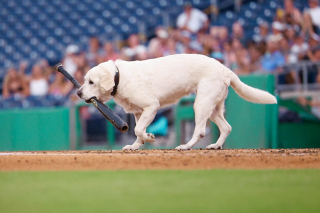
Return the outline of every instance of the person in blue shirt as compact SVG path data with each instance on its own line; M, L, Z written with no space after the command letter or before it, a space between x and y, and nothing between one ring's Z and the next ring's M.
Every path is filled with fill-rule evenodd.
M261 61L261 65L263 70L269 73L272 73L277 69L281 68L285 63L286 62L285 59L284 55L279 51L279 39L275 37L271 36L268 38L267 45L267 52L262 56Z

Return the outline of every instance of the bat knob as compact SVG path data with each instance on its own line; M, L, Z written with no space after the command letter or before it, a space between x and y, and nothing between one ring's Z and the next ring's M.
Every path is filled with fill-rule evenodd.
M58 71L59 71L58 68L64 66L60 63L59 63L55 65L55 70Z

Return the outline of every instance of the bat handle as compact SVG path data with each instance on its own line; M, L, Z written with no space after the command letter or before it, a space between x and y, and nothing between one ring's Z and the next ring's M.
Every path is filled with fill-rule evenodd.
M78 81L77 81L64 69L62 64L60 63L59 63L55 66L55 70L59 71L60 72L66 77L79 89L81 86Z

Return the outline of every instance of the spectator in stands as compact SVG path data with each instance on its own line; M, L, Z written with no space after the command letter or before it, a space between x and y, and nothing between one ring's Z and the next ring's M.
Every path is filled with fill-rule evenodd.
M319 45L320 38L317 34L314 34L310 35L308 42L309 48L310 49L312 49Z
M191 33L188 31L182 31L181 34L180 38L176 45L177 52L180 53L187 53L186 48L190 46L189 45L191 41Z
M279 40L280 41L283 37L283 33L285 29L285 25L282 23L278 21L274 21L272 24L272 35L274 38Z
M198 9L192 7L192 4L188 1L184 3L184 12L178 16L177 21L177 26L179 29L191 32L192 34L196 34L200 31L204 32L208 29L209 23L209 21L207 15Z
M229 35L227 27L222 26L221 28L220 26L220 31L218 35L219 42L222 43L229 40Z
M148 46L149 57L152 58L156 58L164 56L165 52L167 48L167 43L169 36L168 32L164 29L160 27L159 26L156 30L156 37L151 39Z
M233 23L232 28L232 38L234 39L238 39L244 46L245 42L245 41L243 26L237 21Z
M284 26L285 24L285 29L289 27L291 27L295 32L296 33L300 33L301 29L301 23L296 23L293 18L290 14L286 14L285 17Z
M236 51L240 50L244 47L238 39L233 39L231 43L231 49L229 53L228 51L228 54L229 68L234 71L239 69L238 59L237 58ZM238 55L240 55L240 52L238 52ZM224 58L225 60L227 59L225 58Z
M193 42L192 40L189 44L189 45L186 49L185 53L192 54L202 54L203 52L203 47L198 41L194 40Z
M124 56L125 56L127 60L142 60L147 59L147 50L145 46L141 44L140 43L138 35L134 34L133 34L129 36L128 41L128 46L124 47L123 50Z
M285 37L285 38L289 43L289 45L292 45L294 42L295 35L298 33L292 28L294 27L288 26L287 26L283 33L283 37Z
M295 61L302 60L305 56L306 53L309 48L309 47L308 43L304 41L304 40L300 35L296 35L294 41L294 43L291 48L290 52L290 56L291 60Z
M77 54L79 53L79 49L77 45L71 44L72 45L68 45L66 49L66 54L64 58L62 63L65 69L68 70L69 73L72 77L77 70L78 68L78 63Z
M211 27L210 28L210 35L219 40L220 44L221 43L228 41L229 39L228 29L226 27L222 26L213 26Z
M86 58L90 67L93 67L99 64L99 56L104 52L101 49L101 47L99 39L96 37L91 37L89 41L89 48L87 52Z
M320 9L318 0L310 0L308 1L310 9L306 10L306 11L303 16L303 22L302 29L305 34L305 35L310 34L316 33L319 34L320 22Z
M285 64L285 59L283 55L279 50L279 39L277 36L273 35L269 37L267 43L267 52L262 56L261 61L261 65L263 70L270 73L273 72L277 69L278 69Z
M197 36L197 40L195 40L203 46L203 50L202 54L206 55L210 55L214 50L218 50L221 48L216 49L216 44L218 44L218 42L216 38L209 35L203 34L198 34Z
M213 52L211 53L211 57L215 59L221 63L224 64L224 57L222 53L218 51Z
M294 5L294 0L284 0L284 6L283 17L279 17L280 19L283 18L286 23L289 23L286 20L292 19L292 23L294 23L300 25L300 24L302 21L302 16L300 11ZM279 14L279 12L276 13Z
M86 56L85 52L81 52L83 53L78 54L76 58L76 60L77 70L74 74L74 77L77 71L80 71L82 74L86 74L91 68L88 64L88 61L86 60Z
M290 59L289 61L290 56L289 58L291 48L288 40L284 38L280 40L279 43L279 47L280 47L279 49L281 53L282 53L285 58L285 61L291 63Z
M319 62L320 60L320 45L317 46L312 48L308 48L307 52L304 57L303 59L305 60L309 60L312 62ZM307 82L310 83L315 83L317 78L319 78L319 68L317 64L310 64L310 66L307 66ZM300 78L301 78L301 82L303 82L303 75L301 75ZM301 70L301 74L303 71L304 70ZM318 84L320 82L319 80Z
M35 96L43 96L47 94L48 94L49 88L49 84L47 78L44 74L43 66L42 68L41 66L37 64L33 66L32 70L32 74L28 79L27 77L29 84L29 91L30 95Z
M231 68L230 56L232 53L231 45L231 41L227 41L223 43L223 49L222 47L223 53L222 51L223 55L224 65L228 67L229 68Z
M164 52L164 56L176 54L177 53L176 46L176 42L173 38L169 38L167 42L167 44L166 48Z
M100 57L99 63L100 63L111 60L115 61L116 60L120 58L120 54L114 50L114 47L112 43L110 42L106 42L104 45L104 51L102 55Z
M315 34L314 33L311 37L310 35L309 42L308 40L309 47L303 59L304 60L309 60L313 62L318 62L316 61L320 60L320 56L319 59L316 55L317 51L319 47L319 36Z
M253 40L257 43L259 43L263 41L267 41L267 39L269 35L269 26L268 22L267 22L264 21L259 24L259 34L255 34L253 37Z
M4 79L3 87L2 91L2 95L4 99L6 99L17 94L22 96L26 96L28 95L28 91L26 82L22 75L15 70L14 68L10 68L7 73ZM25 66L27 66L22 63L20 66L20 69L26 69L21 67Z
M261 52L259 50L257 45L253 45L251 46L250 46L248 51L249 57L249 73L251 73L256 72L261 70L261 62L260 64Z
M49 93L56 96L67 96L71 91L73 87L73 84L65 79L64 75L59 72L56 72L55 74L55 78L54 82L50 85L49 89ZM75 74L76 77L76 74L78 72L79 72L78 70Z
M239 48L235 51L236 63L236 67L232 70L238 75L245 75L249 74L250 67L250 63L248 53L246 49L242 47L240 48Z

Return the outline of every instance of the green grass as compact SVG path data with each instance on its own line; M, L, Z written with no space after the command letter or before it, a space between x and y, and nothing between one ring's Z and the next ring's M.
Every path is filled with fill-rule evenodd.
M170 212L253 212L257 213L266 212L320 212L320 170L218 170L196 171L105 171L71 172L0 172L0 213L30 212L34 213L65 212L146 212L150 213L157 212L165 213Z

